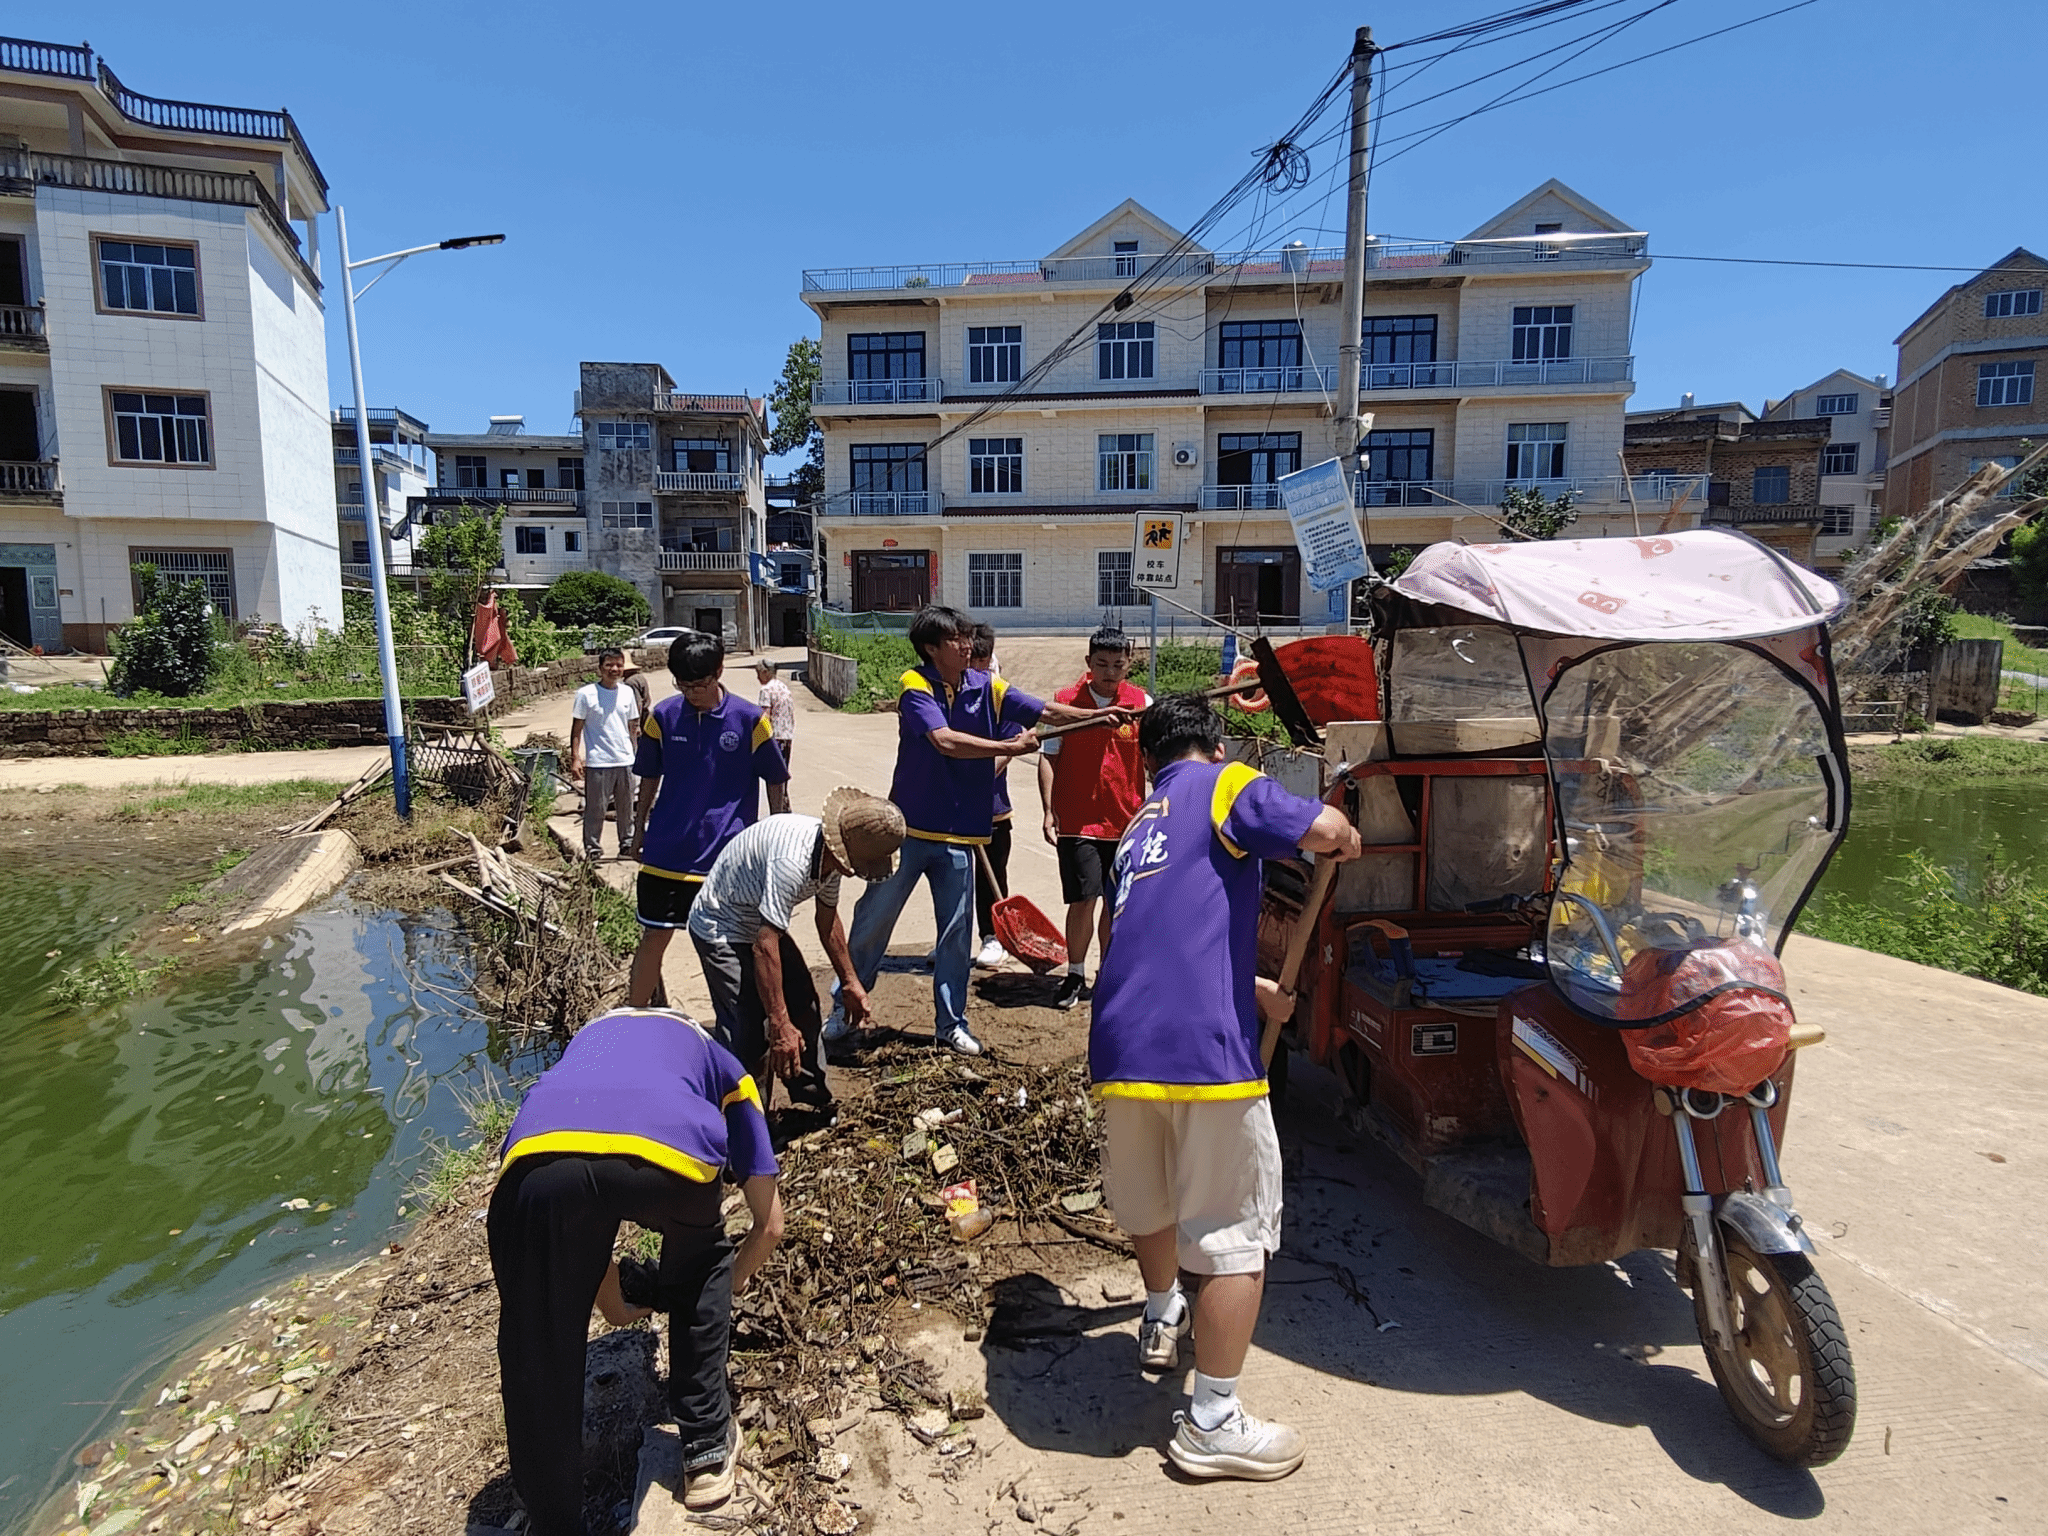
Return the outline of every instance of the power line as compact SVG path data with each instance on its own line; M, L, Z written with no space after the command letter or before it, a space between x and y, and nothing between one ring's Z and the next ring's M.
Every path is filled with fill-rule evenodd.
M1670 253L1646 250L1644 256L1657 261L1689 261L1728 264L1762 265L1863 270L1885 270L1980 274L1995 270L2017 274L2048 272L2048 265L1996 267L1991 263L1969 266L1936 264L1859 262L1793 258L1762 258ZM1456 240L1435 241L1413 236L1383 236L1391 239L1408 240L1424 243L1457 244Z
M1545 0L1545 2L1504 12L1429 34L1387 45L1384 51L1393 51L1420 45L1493 33L1518 24L1582 7L1589 0Z

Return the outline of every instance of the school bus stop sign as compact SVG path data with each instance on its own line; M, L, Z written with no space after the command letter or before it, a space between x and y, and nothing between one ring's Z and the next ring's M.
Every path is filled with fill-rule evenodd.
M1141 510L1136 514L1130 584L1134 589L1174 591L1178 589L1185 516L1178 512Z

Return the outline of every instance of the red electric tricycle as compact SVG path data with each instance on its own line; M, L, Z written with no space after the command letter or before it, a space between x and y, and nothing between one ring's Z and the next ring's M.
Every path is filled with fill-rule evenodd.
M1599 1264L1647 1247L1675 1251L1717 1385L1744 1432L1778 1460L1811 1467L1839 1456L1854 1430L1855 1388L1847 1341L1778 1163L1798 1047L1821 1038L1795 1022L1777 953L1847 827L1848 781L1826 626L1843 601L1833 585L1741 534L1699 530L1661 536L1484 546L1436 544L1376 595L1373 645L1383 720L1327 724L1322 759L1296 757L1290 770L1349 808L1367 846L1314 913L1290 1043L1339 1075L1358 1126L1378 1132L1421 1176L1424 1201L1546 1265ZM1260 945L1268 963L1287 952L1311 883L1306 864L1269 864Z

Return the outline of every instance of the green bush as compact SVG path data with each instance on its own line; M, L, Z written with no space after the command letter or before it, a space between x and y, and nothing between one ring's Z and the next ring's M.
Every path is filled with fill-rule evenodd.
M858 634L821 624L816 638L822 651L855 659L859 667L856 689L840 708L847 713L873 712L882 703L896 697L902 673L918 664L918 655L906 636L889 633Z
M639 588L622 578L599 571L571 571L557 578L541 597L540 615L554 625L573 630L588 628L644 627L650 616L649 602Z
M2023 991L2048 996L2048 891L2025 870L2012 866L1994 844L1980 878L1973 883L1958 878L1923 851L1913 851L1907 871L1886 881L1898 892L1894 904L1882 905L1820 897L1801 918L1800 928L1817 937L1980 978Z
M109 681L114 692L124 698L142 692L182 698L204 691L216 667L216 624L204 583L194 580L166 581L155 566L145 563L132 567L139 587L139 618L114 634L115 660Z
M1159 649L1158 694L1206 690L1218 686L1222 659L1221 645L1162 643ZM1219 701L1228 734L1284 741L1287 735L1271 708L1262 713L1245 712L1226 701ZM1143 662L1133 669L1133 680L1142 684L1149 673Z

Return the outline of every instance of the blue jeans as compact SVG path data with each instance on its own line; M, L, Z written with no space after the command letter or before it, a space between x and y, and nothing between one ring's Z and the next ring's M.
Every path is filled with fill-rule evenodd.
M921 878L931 881L937 930L934 982L935 1034L943 1040L965 1025L965 1001L971 969L974 877L973 849L968 845L938 842L912 836L903 842L896 871L888 880L868 886L857 903L849 937L850 960L863 988L871 988L903 907Z

